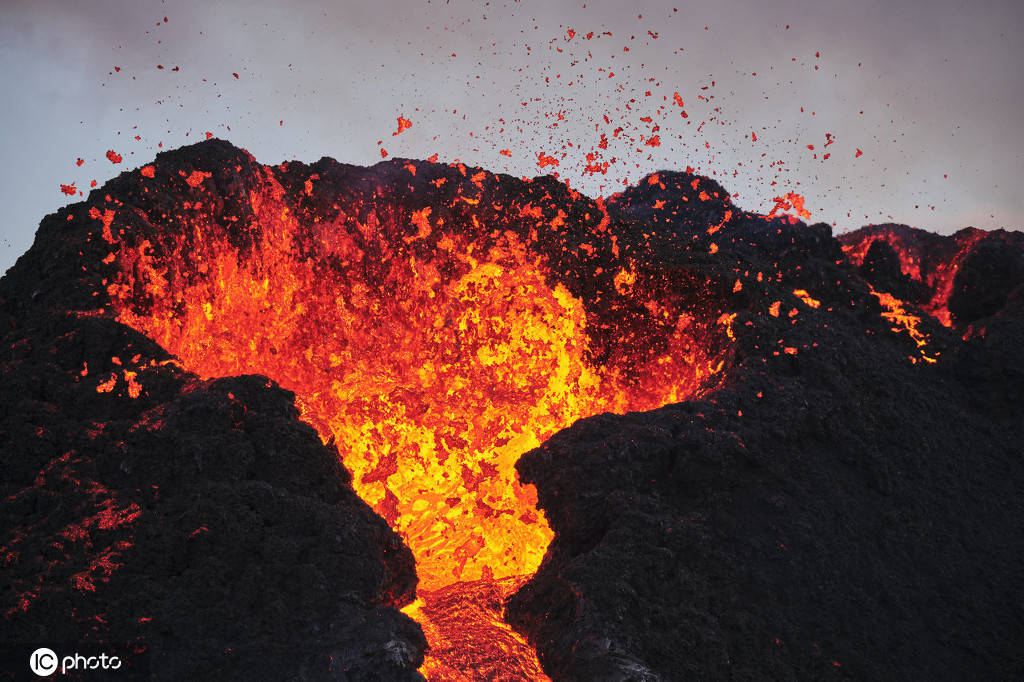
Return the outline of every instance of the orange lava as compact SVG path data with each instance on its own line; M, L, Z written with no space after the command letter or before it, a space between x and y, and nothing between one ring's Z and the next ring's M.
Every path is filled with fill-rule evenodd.
M358 494L400 533L414 554L420 583L419 600L404 610L423 625L431 649L422 671L431 679L542 679L534 651L502 621L503 600L535 572L553 535L537 505L535 488L519 484L513 466L520 455L580 418L602 412L647 409L688 397L723 364L701 341L717 323L704 327L685 315L669 326L661 351L627 367L621 353L596 366L591 359L590 324L583 303L561 285L551 283L543 260L510 231L498 238L470 225L457 229L440 223L426 206L403 225L377 220L300 225L285 205L283 190L268 169L266 189L249 197L259 225L254 245L242 247L211 216L190 212L185 229L162 245L115 246L122 274L107 287L119 320L161 342L189 370L206 377L259 373L294 391L303 418L339 450ZM620 294L634 292L635 274L624 268L614 280ZM670 315L651 301L650 314Z
M929 355L927 351L928 347L928 335L918 329L921 318L910 313L905 308L906 304L888 293L880 293L870 288L872 294L877 297L883 308L882 317L893 324L892 331L896 332L905 331L910 335L917 345L920 359L928 363L936 363L938 354ZM912 362L918 362L918 357L910 356Z
M500 619L505 599L525 583L529 576L516 578L463 582L432 592L422 592L417 600L402 611L421 624L432 649L419 671L429 680L501 680L528 682L548 681L533 650L525 639Z
M930 268L922 269L924 249L921 243L913 237L907 237L891 231L867 232L857 241L844 241L842 248L849 262L858 267L862 265L871 244L878 240L888 243L896 253L900 261L901 272L916 281L926 284L933 293L930 299L921 306L924 310L946 327L952 327L953 321L948 306L956 273L972 246L985 236L985 232L977 229L965 229L953 236L950 247L944 248L940 258L934 258Z

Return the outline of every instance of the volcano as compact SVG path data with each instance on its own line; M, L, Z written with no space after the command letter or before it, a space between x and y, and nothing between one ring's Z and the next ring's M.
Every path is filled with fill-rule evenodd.
M899 225L872 226L835 238L828 225L740 210L716 181L690 173L662 171L607 199L590 199L552 177L516 178L462 165L394 158L365 169L328 160L267 166L227 142L215 139L164 153L42 221L32 247L0 281L3 502L4 614L8 668L17 671L37 646L105 648L123 653L130 674L157 679L603 680L762 679L1010 679L1024 676L1024 514L1024 234L968 229L946 237ZM802 200L790 194L776 208L802 210Z

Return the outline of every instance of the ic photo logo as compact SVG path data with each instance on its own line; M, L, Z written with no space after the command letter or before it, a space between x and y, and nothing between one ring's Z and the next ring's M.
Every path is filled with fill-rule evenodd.
M57 654L52 650L46 647L37 649L31 654L29 664L32 672L41 677L48 676L55 672L58 666L58 659Z
M121 660L116 656L111 656L105 653L97 656L87 656L77 653L66 655L61 658L51 649L42 647L35 650L30 656L29 665L33 673L40 677L48 677L60 668L61 674L65 674L70 671L118 670L122 664Z

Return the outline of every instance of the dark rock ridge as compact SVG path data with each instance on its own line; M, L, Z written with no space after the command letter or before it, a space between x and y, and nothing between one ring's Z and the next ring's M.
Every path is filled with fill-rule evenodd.
M187 227L181 206L200 202L239 248L249 248L262 229L249 198L273 180L283 191L280 201L311 235L356 221L390 231L411 251L436 249L436 238L412 242L411 213L428 205L449 231L512 230L544 258L550 277L585 302L596 360L657 342L660 322L643 312L643 300L614 295L613 272L627 262L637 270L636 288L718 330L715 320L732 319L729 330L706 337L729 353L721 377L699 399L646 412L583 419L519 460L520 477L535 484L556 537L537 575L508 603L508 620L532 642L554 680L827 679L1019 679L1024 677L1024 471L1024 303L1021 234L973 231L947 238L892 225L865 230L914 237L921 274L908 276L893 236L851 261L842 249L864 241L785 217L769 219L738 210L720 184L688 173L662 172L603 202L581 196L549 177L525 181L470 168L396 159L366 169L323 160L266 167L225 142L213 140L158 155L151 174L127 171L82 201L43 219L32 247L0 281L0 464L3 468L4 629L25 644L86 642L144 649L157 679L414 679L425 645L419 628L395 609L412 599L416 581L410 551L354 493L337 453L300 420L291 395L261 376L200 380L179 368L156 343L114 321L106 288L121 266L107 261L111 241L160 250ZM890 319L870 287L903 300L934 363L925 361L916 338ZM925 313L948 279L950 328Z
M334 452L324 448L312 428L298 420L292 395L262 377L246 376L201 382L178 369L154 342L106 318L38 312L26 317L0 313L4 333L0 380L0 449L3 453L3 612L9 671L22 671L28 659L19 643L45 645L107 644L149 653L144 660L157 679L327 679L334 670L337 679L416 679L424 642L418 627L392 607L411 600L416 582L412 557L396 535L353 492ZM146 391L133 400L121 389L98 395L93 377L122 373L135 370Z
M1022 674L1024 633L1020 582L1022 438L1020 338L1024 311L1018 302L991 323L985 338L947 351L939 367L914 365L871 319L877 312L799 313L818 328L807 337L817 344L780 363L753 354L733 370L728 387L709 398L638 414L597 417L579 422L519 461L521 477L536 484L557 535L544 566L509 606L513 624L534 633L545 661L558 679L973 679L1017 679ZM823 294L822 306L849 303Z

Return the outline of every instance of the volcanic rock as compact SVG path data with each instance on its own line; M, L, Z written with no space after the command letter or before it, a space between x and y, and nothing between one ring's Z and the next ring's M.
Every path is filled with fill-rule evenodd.
M858 272L838 258L836 241L803 242L780 258L777 248L758 256L724 239L720 258L744 255L743 268L770 273L763 294L794 314L768 314L755 302L738 307L737 359L724 388L702 399L647 412L584 419L522 457L517 467L525 481L536 482L556 536L536 577L509 602L510 622L534 636L544 666L556 680L759 679L1014 679L1022 673L1022 600L1016 577L1024 539L1020 524L1024 410L1020 401L1022 312L1019 295L1019 232L977 238L956 274L951 309L959 323L990 314L983 333L965 341L919 312L932 345L943 348L937 364L916 362L905 331L889 329L861 276L884 290L905 292L924 286L899 272L899 260L885 241L874 241ZM807 288L818 305L804 305L794 290Z

